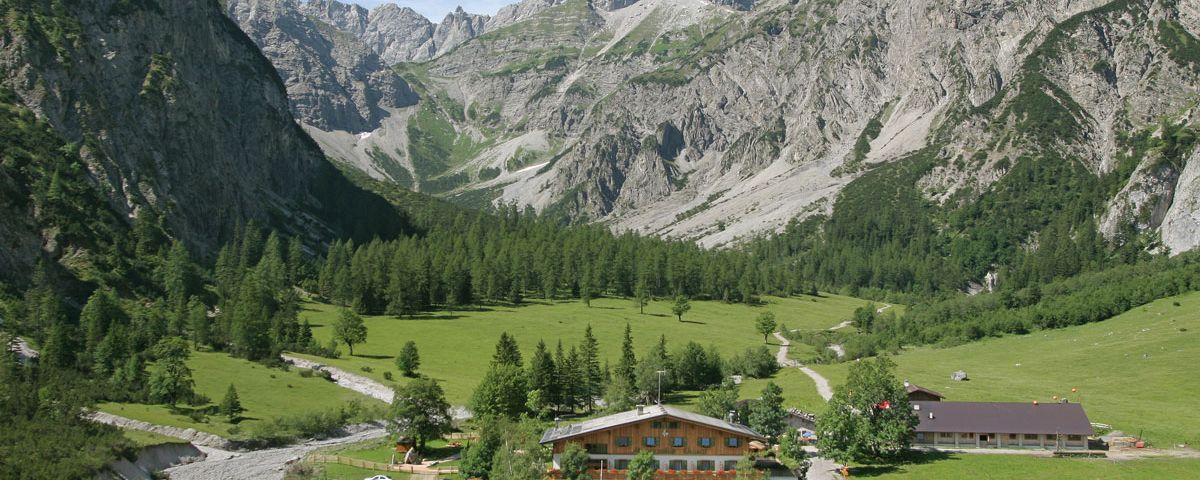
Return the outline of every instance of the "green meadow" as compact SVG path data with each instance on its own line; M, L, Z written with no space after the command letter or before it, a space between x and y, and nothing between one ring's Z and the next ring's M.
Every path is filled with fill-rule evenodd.
M209 397L212 403L195 407L181 404L175 409L162 405L107 403L98 405L98 410L150 423L194 429L234 439L254 424L268 419L337 408L351 400L357 400L367 404L383 404L316 376L306 378L301 376L296 368L286 371L267 367L261 364L231 357L225 353L199 352L193 351L188 363L193 372L196 393ZM241 421L236 425L227 422L226 418L218 414L209 416L204 422L194 421L187 412L220 403L231 383L235 385L245 412ZM137 441L146 439L132 438Z
M1160 448L1182 443L1200 446L1200 411L1193 400L1200 398L1200 380L1195 367L1200 364L1200 292L1156 301L1102 322L1055 330L1038 331L1027 335L994 338L951 348L913 348L893 357L901 377L944 394L952 401L1053 401L1054 396L1082 404L1093 422L1106 423L1130 435L1144 434L1144 438ZM835 385L844 383L847 364L813 366ZM963 382L950 381L951 372L964 369L971 380Z
M387 316L364 317L369 332L366 343L355 346L355 356L349 356L345 346L341 346L342 357L338 359L309 358L387 383L383 372L391 371L396 380L402 381L393 361L405 341L415 340L421 355L420 372L441 382L451 404L465 404L476 384L488 367L497 339L505 331L514 336L527 356L532 353L538 340L544 340L552 350L560 339L566 348L579 343L587 325L591 325L600 345L602 360L615 362L618 357L625 325L631 325L637 355L643 355L663 334L667 337L669 348L674 349L690 341L716 346L726 357L763 343L763 337L754 331L754 320L762 312L771 310L786 328L821 329L828 328L850 317L854 309L869 302L863 300L823 293L820 297L801 296L786 298L767 297L765 305L755 306L718 302L696 301L680 323L671 313L671 302L652 301L641 315L632 300L615 298L594 299L589 307L578 301L547 302L534 300L520 307L490 306L478 311L438 312L412 319ZM332 337L331 325L338 314L338 307L308 302L300 316L313 324L314 337L323 344ZM780 384L786 381L785 394L789 399L817 395L811 381L802 375L795 377L780 373ZM756 397L764 382L750 381L743 388L743 395ZM776 350L777 339L770 337L770 349Z
M1022 480L1035 479L1076 480L1100 480L1187 479L1200 477L1200 459L1156 458L1117 461L1106 459L1071 459L1021 455L977 454L959 454L939 455L936 459L928 456L918 458L916 462L897 465L851 468L851 478L878 478L884 480L929 479Z

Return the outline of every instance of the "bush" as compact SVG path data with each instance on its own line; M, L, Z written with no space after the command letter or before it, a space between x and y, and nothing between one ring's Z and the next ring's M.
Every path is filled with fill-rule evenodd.
M383 374L384 379L388 381L392 381L393 380L393 376L392 372L386 370Z
M363 366L360 368L362 372L371 373L373 372L373 368L369 366Z
M300 369L298 372L301 377L306 378L312 378L314 373L314 370L306 368L307 369Z

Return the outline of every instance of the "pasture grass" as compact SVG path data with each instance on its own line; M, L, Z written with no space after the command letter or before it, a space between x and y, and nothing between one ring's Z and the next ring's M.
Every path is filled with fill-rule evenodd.
M1055 330L1037 331L1027 335L994 338L950 348L914 347L894 356L900 377L946 395L949 401L1053 401L1054 396L1081 403L1093 422L1106 423L1132 436L1141 433L1152 444L1165 448L1175 444L1200 445L1200 412L1194 405L1200 389L1196 368L1200 363L1200 291L1154 302L1101 322ZM834 386L844 383L848 364L814 365ZM971 380L963 382L950 381L951 372L964 369Z
M851 478L878 478L883 480L932 479L1018 480L1035 479L1078 480L1137 480L1155 478L1167 478L1176 479L1197 478L1200 467L1200 459L1154 458L1127 460L1058 458L1022 455L990 454L978 454L964 453L917 457L914 462L894 465L858 467L851 469Z
M586 326L590 324L600 345L601 360L614 364L618 360L625 324L631 324L636 353L640 358L663 334L667 337L669 349L673 350L692 340L704 346L715 345L727 358L750 347L764 344L763 337L754 331L754 320L762 312L773 311L778 321L790 328L821 329L830 327L850 317L854 309L869 302L849 297L824 294L816 298L804 295L787 298L770 297L760 306L693 300L691 310L679 322L671 313L671 301L652 301L641 315L633 301L619 298L594 299L590 308L579 301L530 301L524 306L487 306L479 310L431 313L411 319L388 316L369 316L364 318L368 331L367 343L355 346L355 356L349 356L346 347L341 345L342 358L328 359L299 355L389 384L383 375L390 370L396 382L404 381L394 365L394 358L406 340L415 340L422 358L419 372L439 381L452 404L465 404L490 363L499 335L506 331L517 339L527 360L540 338L553 350L560 339L567 350L581 341ZM329 341L338 307L326 304L306 303L300 317L312 323L314 336L322 345ZM789 376L788 382L797 384L792 388L785 386L785 397L801 397L808 394L798 390L815 390L807 377L792 382ZM777 340L770 336L769 347L775 352Z
M224 353L193 351L187 363L193 371L196 393L207 396L212 402L195 407L181 404L174 409L167 406L124 403L106 403L98 405L98 410L154 424L196 429L228 438L235 438L254 424L272 418L334 409L351 400L359 400L365 404L382 403L316 376L305 378L298 373L302 369L294 368L287 371L232 357ZM230 424L225 417L218 414L209 416L202 422L193 421L186 413L220 403L231 383L235 385L242 405L246 410L238 424Z

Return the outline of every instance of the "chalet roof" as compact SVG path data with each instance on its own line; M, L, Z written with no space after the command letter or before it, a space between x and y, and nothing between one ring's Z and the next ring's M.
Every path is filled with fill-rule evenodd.
M549 428L543 435L540 442L544 444L593 432L644 421L668 417L754 438L763 441L764 437L745 426L663 405L651 405L643 408L641 413L636 409L593 419L573 424Z
M922 392L940 398L945 398L945 396L935 391L913 384L905 382L906 393L910 395L916 392Z
M911 404L920 421L916 432L971 432L994 433L1092 435L1094 431L1081 405L1073 403L996 403L915 401Z

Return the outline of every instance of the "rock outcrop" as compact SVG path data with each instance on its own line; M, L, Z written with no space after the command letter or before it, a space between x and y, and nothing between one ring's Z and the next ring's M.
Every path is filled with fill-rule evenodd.
M392 234L405 228L405 222L386 201L351 184L323 155L318 147L296 122L288 105L288 94L270 62L215 2L137 2L97 0L51 9L38 2L18 2L9 15L22 29L7 30L0 40L0 82L10 103L29 110L48 123L56 136L78 148L89 178L106 196L111 208L127 219L152 211L163 217L169 230L203 255L214 254L217 246L248 220L301 236L315 244L346 235ZM6 232L6 242L16 245L35 232Z

